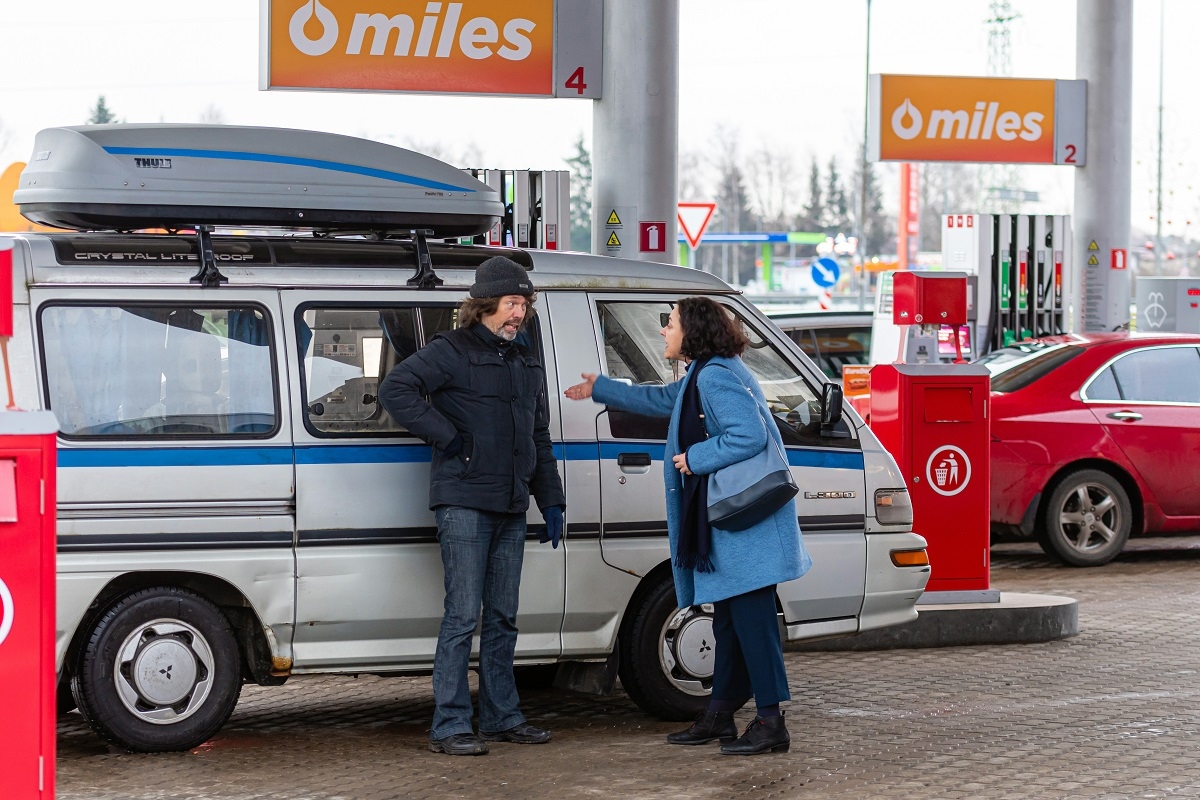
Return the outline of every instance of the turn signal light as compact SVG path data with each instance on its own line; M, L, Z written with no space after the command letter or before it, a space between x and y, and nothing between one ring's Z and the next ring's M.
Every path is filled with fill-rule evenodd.
M895 550L891 551L890 556L894 565L898 567L906 567L929 566L929 561L927 552L924 548L917 550Z
M908 491L904 488L876 490L874 497L876 516L879 523L889 525L912 525L913 515L911 501Z

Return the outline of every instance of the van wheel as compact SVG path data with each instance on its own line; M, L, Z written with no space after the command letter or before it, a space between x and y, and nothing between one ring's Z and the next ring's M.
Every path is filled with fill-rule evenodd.
M1085 469L1068 474L1052 492L1043 511L1041 543L1044 550L1071 566L1089 567L1106 564L1121 552L1131 532L1133 515L1129 498L1119 481L1107 473L1099 470Z
M76 709L76 704L71 689L71 681L69 677L64 677L58 682L56 690L56 716L62 716L67 714Z
M229 622L211 602L188 590L172 587L145 588L116 602L97 622L81 656L80 667L71 684L80 712L99 735L133 753L188 750L210 739L226 721L235 707L242 685L239 652Z
M673 580L669 574L630 608L630 616L621 633L619 673L623 688L643 710L665 720L691 720L706 707L711 692L714 658L711 607L681 609L677 607Z

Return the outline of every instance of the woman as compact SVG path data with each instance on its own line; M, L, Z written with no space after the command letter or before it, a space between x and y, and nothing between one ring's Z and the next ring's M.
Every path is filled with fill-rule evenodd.
M640 414L670 418L664 458L668 528L678 606L714 604L715 665L711 701L690 728L666 737L671 744L694 745L720 740L723 754L745 755L789 750L790 739L779 704L790 698L775 607L775 584L800 577L812 566L800 534L794 500L755 526L734 532L708 526L705 497L707 474L760 453L773 437L782 448L782 439L775 425L766 426L759 409L766 402L757 382L739 357L748 342L738 322L710 298L697 297L680 300L662 331L666 359L690 362L684 378L666 387L630 386L603 376L583 374L584 382L568 388L564 394L573 401L591 397L595 402ZM733 716L753 695L758 714L739 739Z

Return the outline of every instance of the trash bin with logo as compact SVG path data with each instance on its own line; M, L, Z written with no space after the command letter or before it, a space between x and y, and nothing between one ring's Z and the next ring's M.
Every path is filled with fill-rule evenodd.
M896 460L907 481L913 508L913 529L927 539L932 573L926 592L977 592L989 589L990 423L986 412L990 391L990 373L981 365L928 365L886 364L871 367L871 428Z

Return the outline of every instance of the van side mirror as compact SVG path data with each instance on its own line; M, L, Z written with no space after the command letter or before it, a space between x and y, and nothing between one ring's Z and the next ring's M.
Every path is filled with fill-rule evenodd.
M820 436L828 438L849 438L848 431L834 429L842 419L843 407L843 391L841 386L833 383L823 384L820 409Z

